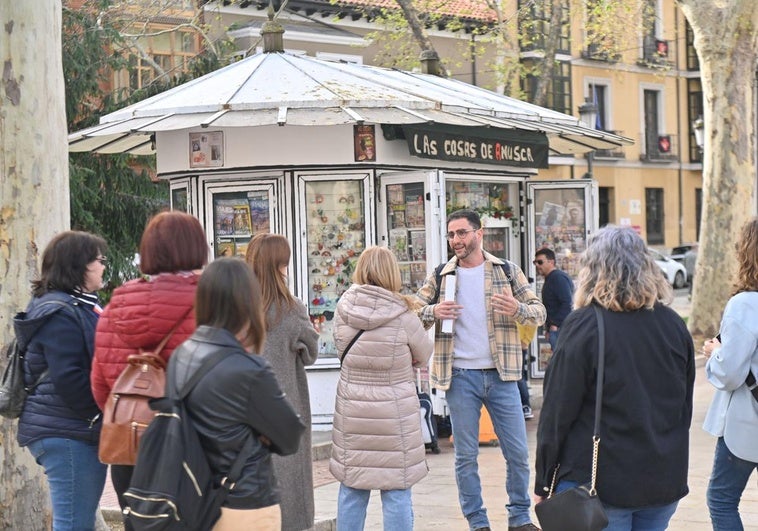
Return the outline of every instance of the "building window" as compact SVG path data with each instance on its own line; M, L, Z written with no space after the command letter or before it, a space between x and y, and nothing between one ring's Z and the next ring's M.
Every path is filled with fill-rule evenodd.
M645 188L645 195L646 219L646 226L647 240L648 244L664 244L664 234L663 230L664 224L664 188Z
M696 50L694 46L694 33L688 21L685 18L686 54L686 65L688 71L700 71L699 61Z
M129 92L144 88L158 78L164 82L179 78L189 71L191 61L199 52L199 37L195 32L176 30L169 26L148 26L147 35L136 38L134 47L122 52L129 55L129 69L114 73L114 86L116 90Z
M597 114L596 118L595 129L603 131L609 131L608 114L608 102L607 98L608 86L604 84L590 83L588 87L589 98L597 105Z
M567 114L572 114L571 107L571 64L567 61L559 61L554 66L552 82L548 88L547 100L544 105L544 107ZM529 73L523 81L523 89L527 96L527 101L534 102L534 98L537 82L537 77ZM526 69L529 70L531 66L531 59L524 59L522 61Z
M520 37L520 48L522 52L545 50L545 36L549 33L550 19L550 13L545 11L544 5L549 3L542 3L531 0L519 0L519 16L518 20ZM561 34L556 49L557 53L570 54L570 11L569 0L561 0Z
M703 116L703 97L701 79L687 79L687 86L688 119L689 139L689 154L690 162L702 162L702 150L697 145L694 132L692 125L697 118Z
M664 130L661 110L662 106L662 90L655 88L644 88L642 96L643 114L643 126L642 141L643 151L640 155L641 160L649 162L665 162L677 160L678 147L677 136Z

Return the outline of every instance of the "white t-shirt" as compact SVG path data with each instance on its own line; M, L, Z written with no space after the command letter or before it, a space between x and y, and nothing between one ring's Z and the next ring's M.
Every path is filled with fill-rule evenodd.
M469 369L490 369L495 367L490 350L485 302L484 283L484 262L480 265L472 268L456 267L456 302L463 307L459 316L455 321L453 329L454 338L453 345L453 367Z

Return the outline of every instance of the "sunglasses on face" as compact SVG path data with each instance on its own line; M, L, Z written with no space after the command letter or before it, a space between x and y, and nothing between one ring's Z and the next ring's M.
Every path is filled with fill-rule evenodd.
M534 260L533 263L535 265L542 265L547 261L542 259L536 259L538 260Z

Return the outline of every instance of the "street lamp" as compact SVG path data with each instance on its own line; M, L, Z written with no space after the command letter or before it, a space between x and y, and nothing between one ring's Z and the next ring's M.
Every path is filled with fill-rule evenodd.
M586 127L590 129L595 129L596 122L598 111L598 105L588 97L587 97L582 105L579 106L578 111L580 118L580 122ZM582 177L584 178L593 179L593 167L594 151L590 151L586 154L587 164L587 173Z
M692 123L692 127L695 138L695 142L698 148L701 153L703 152L704 144L704 121L702 116L698 116Z

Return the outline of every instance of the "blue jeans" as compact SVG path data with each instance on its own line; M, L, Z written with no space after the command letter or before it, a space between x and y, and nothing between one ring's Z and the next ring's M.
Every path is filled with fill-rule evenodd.
M365 525L366 511L371 491L349 487L341 483L338 496L337 521L337 531L362 531ZM413 517L411 489L386 490L381 491L383 522L383 530L388 531L413 531Z
M528 450L524 417L516 381L505 382L500 380L497 370L472 370L453 368L451 387L445 392L451 418L455 450L455 470L461 508L471 529L490 526L486 510L483 506L480 478L478 474L479 428L480 413L482 405L487 408L506 461L506 490L508 497L507 509L509 526L515 527L530 523L529 471Z
M622 508L603 503L609 523L603 531L664 531L668 528L669 522L678 507L678 501L670 504L659 506L651 506L635 508ZM555 489L556 493L578 486L579 482L562 480L558 484Z
M98 460L98 446L77 440L61 438L45 438L30 443L28 447L36 462L43 467L49 483L53 512L53 531L85 531L94 529L96 513L104 487L107 467Z
M738 510L741 496L752 473L758 468L758 463L747 461L733 455L726 446L722 436L717 441L712 472L707 492L707 502L714 531L740 531L744 529Z
M554 331L549 331L548 334L548 341L551 347L552 352L554 353L555 351L560 330L556 330Z

